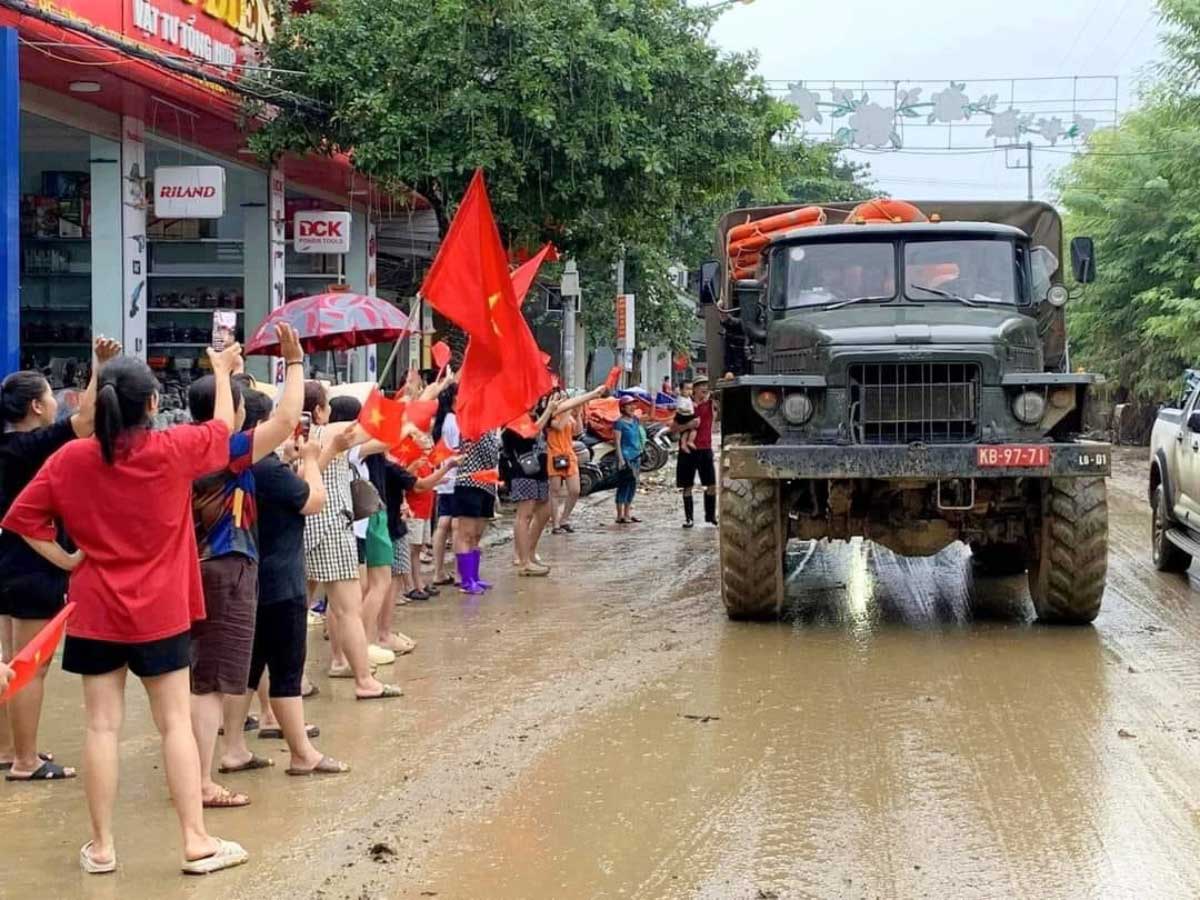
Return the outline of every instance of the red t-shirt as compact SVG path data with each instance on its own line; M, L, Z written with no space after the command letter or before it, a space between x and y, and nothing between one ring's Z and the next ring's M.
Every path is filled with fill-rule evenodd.
M703 403L695 406L699 425L695 435L694 446L698 449L712 450L712 431L714 411L711 397Z
M178 426L165 431L138 431L128 446L120 449L112 466L104 462L97 439L74 440L52 455L11 507L0 528L35 539L56 540L55 520L61 519L75 544L83 551L85 559L69 578L68 596L77 606L65 629L70 636L128 644L148 642L180 634L205 615L191 502L192 481L229 465L230 432L223 423L211 421L202 425Z
M433 514L435 495L433 490L420 491L412 490L407 493L406 499L413 516L418 520L428 520ZM413 474L419 479L427 478L435 469L423 458L418 464Z

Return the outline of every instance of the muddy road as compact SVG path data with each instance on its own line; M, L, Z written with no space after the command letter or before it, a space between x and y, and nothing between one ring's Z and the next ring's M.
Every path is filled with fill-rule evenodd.
M116 877L83 879L74 858L86 835L82 784L0 785L0 894L6 897L237 898L482 898L1105 897L1200 896L1200 583L1155 573L1149 564L1143 452L1122 453L1111 487L1112 548L1106 605L1093 629L1035 627L1022 578L975 583L964 551L912 562L865 544L794 550L791 575L792 621L774 627L726 623L716 582L715 532L681 532L670 493L644 497L637 531L610 526L607 502L582 511L577 536L547 538L542 555L556 568L550 581L501 577L491 595L478 601L449 597L399 611L400 628L421 641L417 652L394 667L408 694L397 704L354 704L347 683L318 679L323 693L307 705L324 750L354 764L354 774L340 779L288 779L279 768L226 779L254 796L252 808L209 813L210 828L249 847L251 865L202 881L177 876L175 830L144 700L132 685L124 742ZM79 685L55 672L42 743L69 764L80 759ZM311 646L318 667L328 647L313 630ZM286 764L279 744L252 743ZM493 574L512 551L491 551Z

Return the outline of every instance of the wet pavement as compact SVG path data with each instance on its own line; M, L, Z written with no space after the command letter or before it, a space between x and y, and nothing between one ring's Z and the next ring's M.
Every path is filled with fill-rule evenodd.
M1183 577L1159 575L1150 565L1143 451L1122 451L1110 490L1112 535L1108 592L1095 628L1036 627L1022 578L975 582L964 550L951 549L931 560L906 560L865 544L795 547L791 562L790 621L777 625L731 625L720 607L713 531L679 531L674 498L666 491L643 498L636 531L610 525L607 501L583 510L575 537L547 537L542 556L556 568L551 580L513 579L505 569L511 547L489 552L498 588L481 601L449 597L399 610L399 627L421 642L416 653L393 667L408 696L397 703L354 704L351 684L318 679L323 693L308 704L308 719L322 726L321 748L356 767L348 778L288 779L281 744L251 740L271 750L278 768L225 779L255 799L249 810L210 812L210 829L247 845L254 858L242 869L190 882L177 875L175 828L144 699L133 683L122 750L117 876L84 879L74 861L87 830L81 783L0 786L0 897L23 897L632 898L955 897L1192 897L1200 895L1200 590ZM69 765L80 757L80 697L72 677L54 673L43 743ZM327 645L312 631L314 664L324 661Z

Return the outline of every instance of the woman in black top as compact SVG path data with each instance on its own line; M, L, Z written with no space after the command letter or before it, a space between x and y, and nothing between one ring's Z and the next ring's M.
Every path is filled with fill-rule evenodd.
M509 480L511 499L518 503L514 526L515 563L521 576L547 576L551 570L538 561L536 553L538 543L550 516L547 458L543 433L558 405L545 397L532 414L537 417L529 431L533 436L528 438L509 427L503 432L502 441L511 473Z
M50 456L70 440L93 434L97 373L101 365L120 354L119 343L97 337L91 379L74 414L58 421L58 404L45 377L34 371L13 372L0 383L0 416L4 423L0 436L0 517L6 514L18 494L27 486ZM34 637L64 607L68 575L38 554L17 534L0 533L0 642L3 658L9 659ZM37 734L49 659L35 679L0 710L0 766L9 781L48 781L75 777L75 770L59 765L37 751ZM6 746L6 720L11 729L12 747Z

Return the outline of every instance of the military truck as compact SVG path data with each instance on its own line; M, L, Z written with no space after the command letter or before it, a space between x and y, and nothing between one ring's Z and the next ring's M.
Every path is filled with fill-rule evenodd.
M722 218L717 229L720 260L703 265L700 280L701 311L706 320L709 369L718 392L721 434L720 551L723 600L731 619L775 619L784 607L785 551L789 539L846 540L860 536L907 556L930 556L958 540L969 545L979 573L1012 575L1027 571L1030 593L1040 622L1086 624L1098 615L1106 579L1108 446L1081 438L1087 390L1103 378L1070 370L1064 315L1070 294L1061 278L1062 226L1052 206L1033 202L930 202L913 204L913 215L893 215L896 201L881 201L883 216L844 203L822 206L817 221L791 206L735 210ZM1070 249L1075 281L1083 286L1095 278L1092 240L1076 237ZM784 221L792 213L800 224L759 233L754 223ZM753 244L750 265L737 244ZM729 239L751 233L754 241Z

